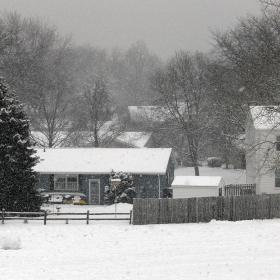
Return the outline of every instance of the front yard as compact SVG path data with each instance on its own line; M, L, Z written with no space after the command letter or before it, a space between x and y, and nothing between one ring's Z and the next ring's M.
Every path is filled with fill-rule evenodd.
M38 279L82 279L86 280L99 279L218 279L278 279L280 271L279 262L280 238L280 219L273 220L259 220L235 222L227 222L213 221L209 223L191 224L180 224L137 226L129 225L127 221L105 221L91 222L88 226L82 221L72 221L67 224L61 221L50 222L45 226L39 221L30 221L26 224L21 221L8 221L4 225L0 225L0 253L1 259L0 274L2 280L19 279L23 280ZM1 250L3 244L18 242L19 239L22 247L17 250ZM95 206L94 211L113 211L115 206ZM130 205L119 205L120 212L127 211ZM89 206L72 206L77 211L83 211Z

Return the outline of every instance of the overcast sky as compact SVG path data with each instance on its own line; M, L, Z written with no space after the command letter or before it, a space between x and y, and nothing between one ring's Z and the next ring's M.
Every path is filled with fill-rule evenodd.
M249 13L260 14L260 3L256 0L0 0L0 10L16 11L25 16L38 17L56 26L62 35L72 34L74 42L81 45L88 44L97 47L109 49L116 47L127 48L138 40L144 41L149 49L163 58L167 58L173 55L177 50L201 51L206 52L211 48L210 29L216 29L225 30L237 23L237 19Z

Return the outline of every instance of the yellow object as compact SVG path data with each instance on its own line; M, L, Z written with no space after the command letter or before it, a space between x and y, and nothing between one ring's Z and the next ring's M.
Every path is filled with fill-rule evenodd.
M80 199L79 203L81 204L79 205L86 205L86 202L84 200Z

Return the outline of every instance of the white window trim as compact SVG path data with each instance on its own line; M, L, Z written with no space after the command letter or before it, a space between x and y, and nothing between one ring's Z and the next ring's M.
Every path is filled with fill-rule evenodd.
M73 191L77 191L78 189L78 175L74 174L75 175L70 174L72 175L64 174L55 174L54 177L54 190L62 190ZM68 185L68 177L76 177L77 181L76 182L76 188L70 188L69 190ZM67 179L65 181L65 188L57 188L57 179L59 178L63 178Z

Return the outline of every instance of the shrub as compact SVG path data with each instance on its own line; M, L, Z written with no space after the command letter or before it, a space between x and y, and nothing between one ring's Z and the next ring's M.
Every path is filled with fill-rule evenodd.
M207 165L210 167L221 167L222 163L222 159L218 157L211 157L207 158Z
M7 250L17 250L21 248L21 241L19 237L18 237L8 236L10 237L6 237L2 238L2 243L1 245L2 249Z
M136 194L135 188L131 185L133 185L133 180L132 175L126 173L118 172L113 172L112 170L110 178L110 185L105 187L105 202L110 205L114 203L114 202L119 203L128 203L132 204L133 202L133 198L135 198ZM118 181L118 184L112 184L114 181Z

